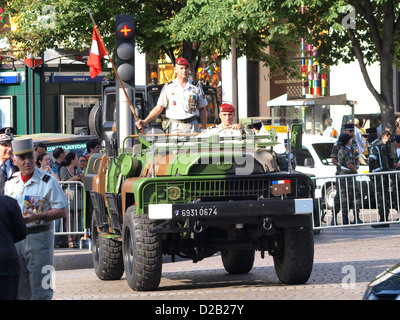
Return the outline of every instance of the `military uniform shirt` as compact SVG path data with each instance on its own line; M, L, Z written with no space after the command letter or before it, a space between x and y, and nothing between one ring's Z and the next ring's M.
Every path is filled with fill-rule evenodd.
M341 146L339 141L336 141L333 146L332 149L331 153L331 157L334 158L338 159L338 157L337 155L339 150ZM358 160L360 156L360 154L358 150L357 144L352 138L351 146L354 153L354 156L356 160Z
M230 128L223 128L222 123L221 124L211 127L199 134L199 137L208 137L212 135L218 135L222 137L231 137L235 136L238 137L242 135L242 130L237 130Z
M370 151L369 162L369 166L370 172L388 171L390 168L389 161L390 163L390 156L388 153L387 146L384 144L378 139L377 139L372 142Z
M337 155L338 159L339 162L342 167L344 167L348 168L348 165L351 164L356 165L355 162L355 155L351 146L347 147L346 148L345 146L340 148Z
M190 79L186 84L184 89L177 79L174 80L164 85L157 103L157 105L161 105L162 107L166 108L166 117L169 119L182 120L190 118L194 116L199 116L198 108L202 108L207 105L207 101L203 90L199 87L193 84ZM191 96L195 99L197 104L197 108L193 114L189 107L189 103Z
M25 196L32 196L43 197L43 206L42 213L51 209L61 209L68 206L68 201L60 185L56 179L42 170L35 168L33 176L24 184L21 178L21 172L14 173L11 179L6 182L5 189L5 194L17 200L23 213L24 208L24 202ZM51 224L53 221L40 221L40 224ZM28 227L34 227L37 225L30 223Z

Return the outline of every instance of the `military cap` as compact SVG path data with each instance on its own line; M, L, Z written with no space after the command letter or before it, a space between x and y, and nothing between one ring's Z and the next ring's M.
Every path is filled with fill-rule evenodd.
M9 142L15 139L13 137L13 132L15 132L15 129L10 127L8 127L0 129L0 142Z
M344 130L353 130L354 132L354 124L352 123L346 123L348 124L344 124Z
M345 144L352 138L350 135L343 133L345 134L342 134L340 135L338 140L344 145Z
M235 109L231 104L227 103L223 103L222 105L221 103L220 109L219 107L220 111L221 112L235 112Z
M190 65L188 61L186 59L182 58L178 58L175 60L175 64L178 65L183 65L189 67L190 67Z
M31 138L19 138L21 139L16 139L12 141L12 146L14 155L20 155L34 152L33 142Z

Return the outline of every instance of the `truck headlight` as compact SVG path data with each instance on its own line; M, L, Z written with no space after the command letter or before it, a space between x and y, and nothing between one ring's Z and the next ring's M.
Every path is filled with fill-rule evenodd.
M179 199L181 195L181 191L179 187L175 186L170 186L172 187L168 187L168 198L171 200L175 200Z

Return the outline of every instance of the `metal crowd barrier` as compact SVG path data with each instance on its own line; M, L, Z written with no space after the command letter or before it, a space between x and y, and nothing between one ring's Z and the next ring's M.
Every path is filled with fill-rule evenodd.
M385 227L393 223L400 223L399 219L400 201L400 171L388 171L387 172L341 175L337 175L328 177L314 178L316 190L315 194L316 200L313 217L314 230L318 230L330 228L347 227L351 227L365 225L370 225L374 227Z
M64 219L59 219L54 221L53 224L54 236L69 235L76 235L81 236L79 242L79 248L83 248L83 241L87 240L90 251L91 247L90 230L83 228L83 204L85 200L86 194L84 191L84 186L82 182L78 181L59 181L59 183L63 189L69 203L67 210L67 217Z

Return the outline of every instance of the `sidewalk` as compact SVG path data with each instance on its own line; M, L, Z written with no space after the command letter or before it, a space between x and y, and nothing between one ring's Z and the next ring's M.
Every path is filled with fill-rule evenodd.
M67 248L54 248L54 266L55 270L66 270L81 269L92 268L93 266L92 259L92 255L91 251L87 248L79 249L80 248L75 249Z

